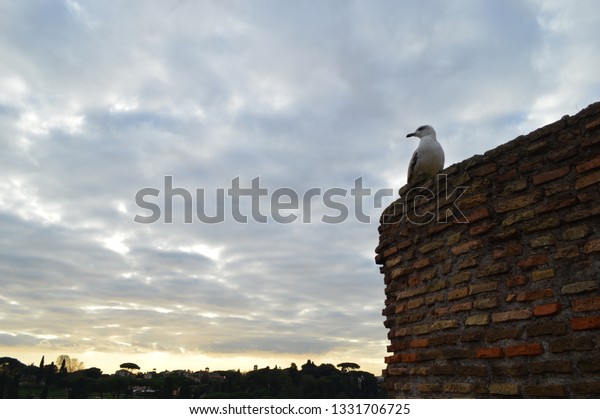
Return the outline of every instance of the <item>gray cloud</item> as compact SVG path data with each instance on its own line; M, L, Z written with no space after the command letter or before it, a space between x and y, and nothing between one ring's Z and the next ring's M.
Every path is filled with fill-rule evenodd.
M181 199L175 200L174 223L134 224L134 215L143 213L133 198L144 187L160 188L162 206L164 176L172 175L175 186L206 191L208 213L215 213L215 188L228 188L237 176L246 188L256 176L269 191L288 186L301 195L310 188L352 187L360 176L365 187L398 189L405 181L405 168L414 146L403 137L421 123L435 125L450 164L480 153L597 100L600 85L592 69L598 68L599 26L592 1L577 4L509 1L500 3L458 2L254 2L166 2L142 8L134 2L79 2L72 0L40 3L24 1L3 5L0 20L0 142L2 146L0 194L0 348L38 348L40 353L52 348L78 354L89 351L145 354L158 351L179 355L279 355L332 354L366 360L375 372L385 356L386 331L382 324L383 284L373 259L380 210L364 202L371 224L358 223L352 216L340 226L318 222L327 209L315 202L311 224L233 223L230 216L222 224L183 223Z

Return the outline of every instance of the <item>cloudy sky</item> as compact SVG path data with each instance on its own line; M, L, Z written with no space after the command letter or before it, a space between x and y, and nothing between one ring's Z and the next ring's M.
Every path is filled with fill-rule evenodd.
M373 258L380 211L372 196L360 200L369 222L357 219L351 190L357 178L372 191L397 189L405 183L406 165L417 143L404 137L421 124L433 124L446 151L446 166L483 152L600 100L600 18L595 1L174 1L0 1L0 354L29 363L66 354L111 373L123 362L136 362L145 370L261 367L306 362L355 362L378 375L383 367L387 330L383 327L384 284ZM206 215L224 211L224 222L209 224L196 218L186 224L183 197L173 197L173 212L165 212L165 177L193 194L192 210L199 208L196 190L202 190ZM240 197L240 213L250 216L248 223L238 223L231 214L236 205L228 193L237 177L241 188L248 188L256 177L268 195L256 199L266 223L251 219L250 196ZM288 188L280 202L290 202L290 189L300 197L299 208L279 211L297 220L279 224L268 203L279 188ZM135 202L137 191L154 187L159 195L143 198L161 212L155 223L136 223L133 218L152 214ZM323 216L337 217L342 204L349 214L341 223L325 223ZM337 188L337 210L322 198L328 189ZM303 209L302 196L315 187L319 193ZM224 190L223 206L216 190Z

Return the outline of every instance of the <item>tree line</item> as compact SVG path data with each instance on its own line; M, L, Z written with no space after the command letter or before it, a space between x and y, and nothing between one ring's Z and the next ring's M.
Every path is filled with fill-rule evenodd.
M0 358L0 398L194 398L374 398L383 397L378 379L372 374L361 370L358 364L347 362L339 364L316 364L309 360L299 367L293 362L288 368L268 367L245 372L239 370L203 371L170 371L141 373L138 365L128 362L119 365L121 369L113 374L104 374L98 367L87 368L76 359L64 355L47 365L43 356L39 365L26 365L14 358L6 357Z

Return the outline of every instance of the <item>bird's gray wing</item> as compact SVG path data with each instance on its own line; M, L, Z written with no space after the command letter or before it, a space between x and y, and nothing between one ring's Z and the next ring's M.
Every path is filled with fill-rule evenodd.
M409 184L411 184L413 180L413 176L417 174L414 172L418 159L418 150L416 150L413 154L409 164L407 180Z

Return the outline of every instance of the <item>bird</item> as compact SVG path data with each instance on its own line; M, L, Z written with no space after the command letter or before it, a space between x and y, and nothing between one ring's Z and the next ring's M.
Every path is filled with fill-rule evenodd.
M414 132L406 135L407 138L412 137L420 138L419 145L413 154L409 164L407 180L409 184L413 184L422 177L433 177L443 169L445 158L444 152L436 137L436 133L433 127L429 125L422 125Z

